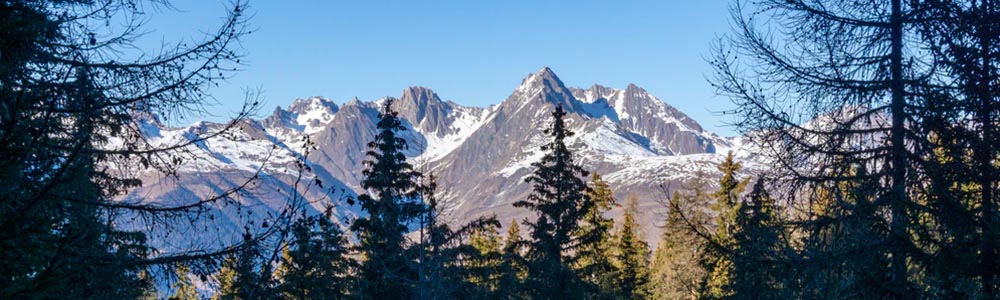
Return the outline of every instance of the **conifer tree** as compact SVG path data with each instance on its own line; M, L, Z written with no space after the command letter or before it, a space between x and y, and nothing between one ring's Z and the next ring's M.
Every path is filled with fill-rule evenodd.
M167 300L200 300L201 298L189 276L191 275L190 270L185 264L180 264L175 268L174 272L177 277L177 281L172 284L171 288L175 291Z
M214 275L214 279L217 284L217 289L211 298L213 300L221 300L234 298L225 294L236 289L236 285L237 275L235 266L236 266L236 255L229 255L224 258L221 268Z
M746 184L746 180L741 180L736 177L741 168L741 164L735 162L731 151L717 168L723 173L719 181L719 190L712 194L715 201L713 208L717 214L716 231L712 241L708 245L702 262L710 272L707 284L707 297L714 299L729 298L733 293L731 285L733 273L732 251L734 244L733 233L736 229L736 218L741 206L738 200Z
M267 266L261 266L258 262L259 251L256 245L228 255L223 261L221 267L215 276L219 286L216 293L212 296L212 300L264 300L273 298L271 287L271 276Z
M50 192L46 201L56 205L51 212L62 216L46 220L51 230L36 236L34 241L27 245L11 245L3 247L5 253L9 246L31 248L32 244L40 241L52 244L35 254L46 261L32 284L42 289L34 293L33 297L51 297L81 299L138 298L151 286L151 280L139 277L145 270L134 262L146 258L148 251L145 235L139 232L129 232L120 230L107 220L106 212L99 205L108 201L110 190L122 188L121 183L107 178L96 169L99 162L99 154L89 149L105 143L108 139L95 133L97 123L102 122L102 116L87 114L76 118L65 118L65 122L73 124L77 131L71 138L85 146L67 164L60 188ZM68 109L91 110L100 103L101 96L91 80L91 73L85 69L77 69L76 80L72 84L75 90L67 96L72 97ZM27 295L1 295L19 299ZM20 250L10 250L16 254Z
M182 246L151 251L146 245L147 233L171 231L175 218L200 219L198 213L228 197L176 199L172 201L129 200L123 196L143 182L133 176L155 170L172 175L180 159L178 150L233 128L258 106L251 97L230 125L204 134L197 134L173 144L150 143L142 129L142 117L157 113L181 116L199 112L212 96L205 93L207 86L228 77L242 55L235 46L245 33L244 1L231 2L230 10L219 30L196 39L201 42L181 43L148 52L135 41L153 6L145 1L70 1L7 1L0 3L0 26L2 30L0 64L0 299L132 299L145 296L154 280L146 268L172 268L180 261L192 267L209 263L231 245L216 248L186 249ZM163 242L177 238L161 236ZM108 26L108 21L121 26Z
M814 206L804 228L806 232L802 242L803 246L799 256L807 259L802 263L795 266L796 277L800 277L796 285L802 286L795 297L802 298L847 299L885 299L891 297L893 286L885 285L889 280L890 270L889 257L885 251L867 251L879 245L884 245L889 238L886 231L881 230L885 225L879 217L877 212L878 208L872 190L878 188L878 184L864 174L869 171L860 166L850 172L859 174L858 180L818 186L813 200Z
M874 219L879 221L876 229L888 231L876 244L866 244L865 252L881 252L889 266L888 281L881 286L893 290L885 299L910 299L920 289L913 286L913 272L921 272L911 258L924 257L913 234L919 231L912 217L922 209L912 196L924 186L921 162L927 135L923 133L922 115L932 106L925 106L920 99L926 89L938 89L931 79L940 73L940 64L924 51L932 49L913 34L920 24L946 18L928 15L928 4L941 1L871 1L751 0L734 6L733 14L736 34L724 40L713 63L719 76L714 85L736 102L740 129L758 132L752 138L774 163L793 191L808 190L810 185L823 182L834 184L862 180L879 185L870 191L876 206ZM846 171L862 164L871 169L862 179ZM839 255L825 258L846 262L850 256ZM883 294L880 290L859 292L866 294ZM809 205L809 199L802 199L803 210ZM781 39L775 39L774 32L781 32Z
M740 207L735 222L735 229L733 233L733 276L730 285L736 299L776 299L785 298L782 289L789 288L782 284L785 277L792 273L785 262L784 255L788 250L783 243L783 228L779 223L777 207L764 188L764 179L758 179L755 183L747 200Z
M368 144L369 149L366 154L364 176L361 185L368 193L359 196L358 200L367 216L354 221L351 228L358 237L359 243L358 247L363 259L358 271L358 296L362 299L406 299L412 297L414 285L419 281L418 275L411 262L412 257L407 257L408 242L405 235L408 231L408 225L416 222L425 209L418 199L418 190L415 181L419 175L406 160L402 151L407 148L406 141L396 133L405 130L395 111L390 108L394 99L390 98L384 101L377 124L375 140Z
M469 274L455 274L455 263L459 250L453 247L454 232L447 224L439 220L442 208L436 195L437 189L436 177L432 174L428 174L419 185L420 195L426 206L420 217L420 240L416 248L419 258L416 266L419 280L417 289L418 299L446 299L457 293L465 292L469 289L460 279ZM473 236L469 239L474 241L477 230L473 230Z
M575 234L579 245L576 249L576 269L578 276L591 285L590 299L609 299L615 296L620 287L616 277L618 270L612 262L613 255L612 250L614 242L612 235L614 220L604 215L616 204L613 192L607 182L595 173L591 178L589 194L590 200L583 203L589 206L581 210L586 212Z
M617 280L619 292L617 298L627 300L650 299L652 295L650 289L650 272L649 268L650 258L650 251L649 246L640 234L642 226L637 219L640 213L638 209L638 199L633 195L628 198L628 204L624 212L623 221L617 235L615 259L618 265Z
M540 161L531 164L536 170L524 180L532 185L532 190L527 199L515 202L515 207L532 209L538 216L536 220L527 223L531 228L531 247L528 252L529 272L527 284L536 299L550 299L583 298L584 289L572 268L573 259L568 251L576 245L576 241L572 239L580 220L589 212L582 210L591 207L585 203L590 200L586 192L588 188L582 178L589 173L576 163L564 140L573 134L565 126L564 118L566 114L561 105L557 105L552 115L553 119L551 126L544 131L553 139L541 148L546 152Z
M294 300L321 299L347 299L351 282L349 277L352 270L352 262L347 255L347 241L339 227L330 220L332 207L328 207L324 214L299 220L293 227L293 239L290 245L283 250L280 266L276 272L278 283L278 291L282 299Z
M922 106L927 108L924 117L931 120L919 125L926 128L922 135L932 137L927 163L930 167L927 173L930 181L934 182L932 190L924 193L933 212L928 216L936 222L925 222L936 226L934 235L921 235L919 240L932 242L928 248L937 250L926 263L931 271L932 297L945 298L1000 297L1000 255L996 241L1000 238L1000 205L996 202L1000 193L1000 165L996 162L1000 147L1000 134L997 130L1000 112L1000 48L1000 3L994 0L967 1L950 0L922 1L926 8L922 17L926 20L917 26L935 63L942 70L935 83L944 86L921 91Z
M499 278L501 275L502 253L500 237L496 229L492 227L488 227L474 231L470 237L469 245L478 250L472 256L469 264L467 268L468 276L468 280L478 288L474 292L479 297L469 297L472 298L486 298L487 295L492 295L499 291Z
M433 175L427 175L418 185L419 194L425 205L420 212L420 241L405 249L408 256L416 258L410 261L416 271L418 280L414 297L423 300L448 299L481 299L487 296L495 286L496 270L499 253L499 238L496 233L496 228L500 226L494 217L479 217L453 230L446 222L439 221L444 208L436 197L437 184Z
M710 196L707 191L709 182L701 173L693 180L685 183L680 191L675 191L667 203L668 210L660 241L654 255L651 283L652 281L654 299L685 299L692 300L701 298L704 294L708 273L701 261L707 248L707 240L698 235L697 230L707 231L710 219L707 213L710 206Z
M516 220L512 220L508 227L508 231L502 249L502 260L499 267L499 275L496 292L492 295L491 299L504 300L529 299L528 295L524 289L524 280L527 275L527 267L523 256L525 243L520 234L520 228Z

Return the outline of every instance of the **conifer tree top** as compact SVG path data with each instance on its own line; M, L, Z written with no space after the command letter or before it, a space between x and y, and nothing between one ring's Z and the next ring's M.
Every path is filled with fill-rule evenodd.
M368 144L369 150L365 153L368 157L363 164L367 167L363 172L364 178L361 182L362 187L371 192L378 198L412 196L416 193L413 178L419 175L406 160L405 156L402 151L408 148L405 140L398 136L397 132L406 130L396 112L391 109L394 98L387 98L378 116L379 120L376 125L377 133L373 141Z

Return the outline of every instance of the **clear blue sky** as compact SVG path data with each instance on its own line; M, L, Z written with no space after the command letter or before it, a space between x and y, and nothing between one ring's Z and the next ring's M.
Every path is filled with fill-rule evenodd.
M586 88L595 83L620 88L634 82L694 118L707 129L725 135L732 135L734 130L725 125L730 119L717 113L732 106L728 99L717 96L706 80L712 71L706 59L711 53L712 41L729 30L728 0L571 1L278 1L251 0L252 24L258 30L243 40L248 67L229 82L211 91L223 102L217 112L238 110L244 87L262 87L267 104L262 114L269 114L275 105L285 106L296 98L322 95L342 104L355 96L365 100L398 95L404 87L418 85L431 88L443 98L465 105L482 106L498 103L507 97L527 74L549 65L567 85ZM176 11L162 11L150 18L147 38L175 41L181 37L192 37L221 25L225 1L205 0L173 1ZM229 114L217 113L221 119Z

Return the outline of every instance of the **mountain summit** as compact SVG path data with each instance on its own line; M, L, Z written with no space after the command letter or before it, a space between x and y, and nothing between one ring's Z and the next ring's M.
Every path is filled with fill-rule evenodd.
M529 187L522 179L532 171L530 165L542 156L541 146L548 138L542 131L550 121L549 114L556 105L562 105L567 113L567 127L576 134L566 141L586 168L603 176L622 199L628 194L637 194L643 209L657 209L656 200L665 198L658 186L683 182L699 173L712 174L727 150L738 150L738 139L723 138L705 130L694 120L638 86L630 84L622 90L594 84L588 89L568 88L550 68L544 67L524 78L505 100L489 108L469 107L443 100L433 90L423 87L407 87L393 104L407 130L401 133L410 146L406 154L421 171L437 175L442 200L450 204L448 213L458 221L482 215L496 214L501 220L520 219L530 215L528 211L515 208L510 204L527 196ZM296 100L286 108L277 107L272 115L260 121L253 120L239 132L234 132L236 143L218 138L197 144L191 151L197 157L181 176L209 176L218 180L190 181L190 185L173 187L186 192L158 192L153 195L179 195L198 196L198 191L225 190L227 182L237 182L239 176L249 176L261 159L270 158L261 168L269 177L263 185L280 192L261 195L246 201L272 203L282 199L265 199L290 194L292 162L304 155L303 137L308 136L315 146L306 160L315 175L350 196L363 192L359 184L367 145L373 138L379 100L365 102L356 98L340 106L321 96ZM170 190L158 176L146 176L146 186L132 194L141 195L152 187ZM164 128L159 129L159 135L182 138L184 132L195 128ZM337 208L341 217L356 214L360 210L345 203ZM320 190L304 194L306 198L329 197ZM743 157L751 156L746 152L736 152ZM193 126L212 126L202 122Z

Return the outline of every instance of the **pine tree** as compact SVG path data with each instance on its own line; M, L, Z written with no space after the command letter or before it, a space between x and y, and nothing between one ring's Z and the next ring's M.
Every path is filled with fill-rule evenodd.
M951 299L971 299L979 297L983 289L980 270L982 250L980 237L983 232L976 228L983 224L976 212L982 208L977 203L980 186L976 183L977 177L970 175L972 155L959 136L962 131L952 129L951 113L946 109L940 109L940 115L933 118L935 131L930 134L934 145L927 163L928 184L926 192L919 195L928 208L918 221L929 230L920 232L919 239L935 246L934 259L925 261L927 268L927 276L922 282L928 286L928 298ZM938 101L928 101L930 105Z
M352 262L348 256L347 241L338 226L330 220L330 207L325 214L299 220L293 227L293 240L290 245L283 250L281 263L276 273L279 284L278 289L282 299L296 300L319 299L348 299L350 280L349 276L352 271Z
M418 280L414 297L423 300L446 299L483 299L495 288L496 270L499 253L499 239L496 235L496 230L500 225L494 217L479 217L455 229L450 228L448 224L438 220L443 208L436 197L437 184L433 175L428 175L418 186L421 199L426 204L420 212L420 242L405 249L408 256L418 258L412 261Z
M107 211L102 209L101 204L107 202L111 190L123 187L123 183L106 177L96 166L100 160L98 152L89 150L105 143L107 139L94 133L98 123L102 122L101 116L88 114L75 118L66 118L65 122L73 124L77 131L71 138L85 147L67 161L59 189L49 192L47 197L40 199L55 205L49 217L58 217L45 220L51 231L34 237L51 245L34 254L47 261L33 280L36 286L35 297L52 297L82 299L139 298L151 287L151 280L139 277L145 270L134 262L145 259L149 250L143 233L118 230L107 218ZM73 99L67 104L69 109L92 110L99 104L101 96L91 80L91 73L83 68L77 70L73 84L74 91L68 95ZM23 245L14 245L17 249Z
M469 298L487 298L486 295L492 295L499 290L499 278L501 275L502 253L500 236L495 228L490 227L474 231L470 237L469 245L478 251L471 256L469 266L467 267L468 277L468 281L474 284L477 288L475 292L476 296L469 295Z
M787 298L781 291L787 287L782 284L784 277L790 274L784 255L788 249L783 243L782 227L779 223L777 207L764 188L764 179L758 179L752 189L748 199L740 208L735 221L733 259L733 276L730 285L736 299L776 299Z
M685 183L680 191L675 191L668 202L668 211L661 238L654 256L652 272L653 291L654 299L698 299L703 296L708 275L708 271L701 262L707 248L707 240L698 235L697 231L707 232L710 218L706 213L710 206L710 196L707 191L709 183L702 173L693 180Z
M738 200L746 184L746 180L738 180L737 173L741 168L740 164L735 161L731 151L717 168L723 173L719 181L719 190L712 194L715 201L713 208L717 214L716 233L705 252L705 256L702 262L710 273L707 285L707 297L714 299L730 298L733 294L731 285L733 273L732 250L734 246L733 233L736 229L736 218L741 206Z
M878 208L873 190L878 188L878 184L864 174L869 172L861 166L850 172L858 174L858 180L817 186L810 214L803 227L805 231L800 252L804 262L795 265L796 272L800 278L796 285L802 285L797 298L854 299L885 299L891 297L894 286L885 285L890 279L890 258L886 251L869 251L886 244L888 231L882 230L887 226L877 213Z
M576 248L576 271L579 277L591 284L590 299L609 299L615 296L620 287L616 279L617 269L612 262L612 248L614 241L611 233L614 225L614 220L604 215L616 204L613 192L607 182L602 179L598 174L593 174L590 184L589 200L583 203L588 206L580 210L586 212L579 227L575 233L575 237L579 244Z
M617 281L619 288L618 299L630 300L651 299L650 282L650 271L648 267L650 262L650 251L649 246L640 235L642 226L637 219L640 213L638 209L638 199L633 195L628 198L628 204L625 210L622 224L616 235L617 239L615 260L618 264Z
M200 300L201 298L189 276L190 276L190 270L185 264L179 264L175 269L175 276L177 276L177 281L172 284L172 288L174 292L167 300Z
M398 136L396 132L405 130L395 111L390 108L394 99L388 98L384 103L378 119L375 140L369 143L363 179L361 185L368 193L357 198L367 216L354 221L351 228L358 237L360 253L364 256L357 277L359 283L358 296L362 299L409 299L413 293L414 284L419 281L418 275L411 262L412 257L407 257L408 244L405 235L408 230L408 225L416 222L425 209L417 199L418 191L415 181L419 175L406 160L402 151L407 148L405 140Z
M581 178L589 173L573 161L573 156L563 140L573 134L565 126L564 118L566 114L561 105L557 105L553 114L552 126L544 131L552 137L552 141L541 147L546 152L539 162L531 163L536 170L524 180L532 185L532 191L528 198L514 203L515 207L526 208L535 211L538 216L535 221L526 223L531 227L532 240L528 255L530 263L527 285L536 299L582 298L584 289L571 267L573 259L567 250L576 245L571 235L576 231L581 218L589 212L580 210L590 207L584 204L590 200L586 192L587 186Z
M426 206L420 217L420 242L416 247L411 247L410 251L416 248L419 258L416 266L419 280L417 288L418 299L428 300L433 299L445 299L454 298L456 294L477 294L481 292L470 287L475 285L461 279L476 271L462 272L456 272L455 264L461 252L466 250L460 245L455 248L456 236L448 224L439 220L442 208L436 195L437 189L436 177L432 174L428 174L419 185L420 195ZM472 228L472 240L480 230L487 230L491 228ZM475 260L478 256L474 253L471 260Z
M491 299L504 300L530 299L524 288L524 280L527 275L527 267L523 256L524 252L525 241L521 238L519 226L517 220L512 220L508 228L507 236L504 240L502 251L502 260L498 269L499 277L495 293L491 295Z

